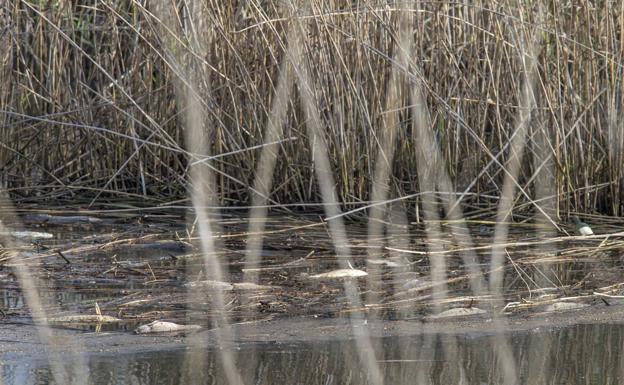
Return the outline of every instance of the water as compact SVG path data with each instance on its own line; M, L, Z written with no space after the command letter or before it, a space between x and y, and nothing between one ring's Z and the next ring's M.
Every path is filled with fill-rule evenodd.
M119 324L70 326L72 333L81 334L78 330L129 333L140 323L161 319L210 325L210 303L187 308L187 292L182 283L202 279L203 264L195 249L180 247L175 243L176 235L165 229L154 234L109 227L106 232L96 229L85 231L54 231L57 240L31 249L49 255L36 259L41 265L38 282L40 294L58 314L94 314L96 301L104 314L118 316L125 321ZM229 313L233 322L246 321L247 309L259 310L252 317L263 319L268 315L320 316L338 314L349 307L341 284L319 284L306 279L307 275L327 271L337 266L333 249L323 228L266 238L258 282L275 287L271 291L254 294L253 302L246 303L245 296L235 292L226 293ZM614 384L624 377L620 352L624 342L623 326L604 324L510 333L507 337L520 384ZM474 333L376 339L373 344L385 384L480 384L503 383L494 336ZM246 384L367 384L369 371L359 363L359 355L352 341L318 341L312 342L236 344L237 366ZM117 353L88 353L89 379L93 384L168 384L189 383L226 384L221 368L221 352L216 347L203 353L206 363L203 372L189 374L187 353L185 349L156 351L149 348L106 345L103 338L96 345ZM402 270L382 269L376 273L385 284L382 289L388 313L379 314L384 319L420 319L433 310L426 307L429 291L408 293L405 282L429 280L429 266L419 258ZM621 281L621 267L606 256L588 258L584 253L582 261L570 260L550 265L562 286L582 282L591 289ZM0 354L2 384L54 384L44 353ZM0 291L0 306L7 314L6 322L30 322L17 283L8 268L0 272L5 285ZM241 237L231 237L218 252L223 266L228 268L232 282L241 281L244 254ZM514 292L527 285L527 278L508 265L510 298L532 298L530 292ZM460 258L448 255L449 277L462 276ZM468 289L461 282L450 288L453 295L463 296ZM366 255L362 249L354 258L355 267L364 268ZM127 240L112 247L99 248L116 237ZM62 249L70 264L51 251L54 246ZM353 244L366 244L361 234L353 233ZM224 231L225 235L245 234L235 227ZM367 289L363 281L358 281L358 289L363 296ZM520 262L530 249L513 254ZM494 312L485 300L474 304ZM295 267L286 264L304 258L302 265ZM59 357L63 366L72 364L68 357ZM589 271L598 282L588 286ZM532 264L524 266L524 274L530 276ZM324 335L322 330L314 330L309 335ZM568 294L587 295L587 290ZM148 301L132 305L137 300Z
M96 301L104 313L117 316L121 311L124 318L137 317L149 311L166 312L179 308L178 304L185 303L186 289L182 286L185 282L203 279L204 266L197 249L176 241L180 234L186 234L183 221L176 226L159 223L137 226L114 222L99 225L33 227L28 230L51 232L55 239L44 240L27 252L40 264L37 285L44 303L51 305L53 314L93 313ZM258 273L259 283L278 287L277 293L288 293L287 297L279 297L278 309L306 310L308 315L337 312L348 306L344 295L334 289L328 301L328 291L301 276L325 272L338 267L333 246L324 227L305 227L305 231L296 230L311 223L301 218L276 217L269 219L261 267L270 268ZM594 256L588 259L586 251L581 262L571 259L545 265L552 274L551 281L527 288L528 284L543 278L542 265L531 263L523 267L523 275L510 265L505 266L510 301L516 301L519 296L530 299L538 287L574 286L583 281L582 289L591 290L620 282L622 267L618 259ZM409 264L401 271L380 267L370 274L383 282L381 298L403 298L429 294L430 290L420 293L405 293L410 282L429 282L430 274L426 257L404 256ZM218 253L222 266L234 283L243 279L245 222L241 217L222 220L224 240ZM0 280L6 284L0 290L0 308L11 315L28 316L17 280L9 268L0 271ZM465 272L458 256L449 253L446 257L449 278L461 277ZM354 225L348 227L352 245L366 245L366 230ZM417 316L411 302L397 302L397 309L388 309L388 315L400 311L408 318ZM470 294L466 281L459 280L449 285L451 297ZM366 268L366 249L354 248L353 264L357 268ZM415 242L408 248L422 250L422 233L403 234ZM513 258L520 261L534 255L534 250L515 250ZM125 307L126 303L145 298L153 299L138 306ZM241 309L229 309L234 320L243 321ZM185 314L179 312L166 314L173 320L182 320ZM71 263L67 263L53 250L61 250ZM306 259L298 266L284 266L299 259ZM263 301L276 302L275 298L268 296ZM523 230L513 236L527 236ZM481 239L484 245L489 245L490 239ZM296 298L306 298L309 302L302 302ZM580 293L568 292L571 297ZM476 302L474 306L488 306ZM278 270L271 266L283 266Z
M508 337L519 372L519 384L620 384L624 374L622 347L624 343L624 324L588 324L564 328L511 333ZM494 336L481 334L461 334L457 335L429 335L412 337L386 338L375 341L384 355L377 357L387 384L484 384L501 383L493 349ZM357 355L352 341L316 341L304 342L241 345L237 347L239 368L247 384L299 384L304 385L367 384L367 368L344 364L348 362L357 362ZM185 350L95 355L88 356L92 384L172 384L185 383ZM1 367L4 384L53 384L47 362L43 358L6 355L1 358ZM220 369L218 349L205 352L207 363L205 373L193 375L193 383L212 384L225 384Z

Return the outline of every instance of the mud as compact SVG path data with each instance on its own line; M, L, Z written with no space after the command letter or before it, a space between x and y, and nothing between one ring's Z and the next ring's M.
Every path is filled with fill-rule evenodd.
M611 323L624 321L624 307L621 303L624 243L617 238L557 239L558 250L535 254L534 240L526 239L526 229L510 233L510 258L514 263L505 265L506 288L501 298L472 295L468 285L469 278L450 240L443 240L447 269L448 300L435 302L422 230L418 225L404 231L406 240L388 239L384 243L408 245L414 253L398 252L393 248L384 248L381 255L372 256L374 261L390 262L367 265L366 233L362 227L349 226L349 237L353 254L353 270L364 273L350 279L362 299L374 298L363 305L350 305L342 281L312 279L340 269L325 223L315 217L269 218L261 265L247 271L258 283L244 282L245 219L225 216L217 233L218 248L214 256L227 272L224 282L209 281L203 271L204 265L194 238L187 233L182 214L166 223L151 223L143 218L128 220L106 218L101 221L82 218L73 226L69 220L47 216L30 216L28 231L43 231L54 234L54 239L20 244L17 257L5 256L0 274L3 294L0 305L4 317L0 321L0 355L13 358L22 355L42 355L51 350L88 353L121 353L183 349L197 337L206 337L211 347L215 345L217 330L212 328L214 290L221 290L226 304L224 310L233 324L233 344L268 342L288 343L292 342L353 338L355 330L366 328L372 337L407 336L422 334L464 334L503 333L566 326L582 323ZM96 323L53 325L55 347L41 344L11 267L18 263L29 263L38 267L33 277L45 301L48 318L92 319L97 308L103 316L119 318L120 322L104 325ZM203 325L203 330L186 334L134 335L132 331L153 321ZM473 307L485 310L484 314L461 318L431 318L450 309L469 309ZM537 289L530 284L544 266L556 274L556 283ZM491 239L484 236L475 228L476 251L487 250ZM189 288L200 290L202 301L195 304L188 295ZM372 296L367 286L367 279L377 280L379 284ZM487 252L478 256L485 261ZM357 320L351 326L349 316Z
M348 340L354 338L354 328L366 328L371 338L386 337L414 336L426 334L465 334L475 336L503 333L527 332L553 328L561 328L581 324L591 324L624 323L624 305L614 305L608 306L598 304L586 308L564 312L535 314L528 316L502 316L499 320L487 315L468 319L446 320L438 320L431 322L412 320L354 322L354 326L347 318L325 318L303 317L277 319L232 325L234 340L224 341L233 345L270 342L275 343L289 343L330 340ZM60 353L109 354L160 351L186 349L191 341L200 338L205 338L209 347L215 347L218 329L206 330L184 334L163 334L137 335L130 331L98 332L89 332L60 328L53 328L58 341L64 341L64 344L58 345L54 351L39 341L37 330L25 320L5 320L0 323L0 356L11 360L25 354L30 357L43 356L48 352Z

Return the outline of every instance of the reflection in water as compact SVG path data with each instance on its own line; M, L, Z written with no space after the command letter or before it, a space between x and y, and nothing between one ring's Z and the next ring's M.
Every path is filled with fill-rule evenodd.
M509 339L520 373L519 384L619 384L624 375L622 348L624 341L624 325L578 325L573 327L545 331L541 330L510 334ZM500 373L492 347L495 338L485 335L426 335L414 337L383 338L378 345L384 355L378 355L386 384L483 384L500 383ZM287 344L266 344L240 347L238 351L238 365L247 384L367 384L367 370L361 367L344 365L345 362L358 362L353 342L337 341L322 341ZM183 350L175 351L108 355L94 355L90 357L90 371L93 384L178 384L183 377L185 355ZM3 384L52 384L46 361L4 356L2 366ZM218 350L207 352L206 372L204 378L193 378L192 383L224 384ZM246 366L245 362L253 362L254 366Z

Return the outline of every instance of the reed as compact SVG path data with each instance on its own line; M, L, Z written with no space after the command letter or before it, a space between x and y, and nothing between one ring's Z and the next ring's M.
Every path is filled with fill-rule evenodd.
M518 115L522 49L510 30L526 34L539 30L540 42L536 48L535 116L529 124L526 152L538 152L555 165L551 178L557 208L619 215L622 210L622 136L619 88L622 81L621 10L604 3L563 6L555 1L540 2L544 14L538 22L529 3L513 11L503 3L399 3L355 4L343 1L313 2L306 14L298 16L311 24L301 52L308 67L340 202L370 201L372 176L383 153L380 140L389 129L396 130L396 143L388 181L394 196L405 196L420 190L409 94L399 88L395 111L388 111L387 92L393 71L400 73L405 87L420 80L438 144L455 190L476 193L461 197L466 205L484 204L481 194L499 195L505 173L502 166L509 157L514 117ZM204 12L213 41L202 52L188 42L192 26L184 22L189 10L181 4L172 15L174 27L162 30L163 21L140 1L120 0L109 2L60 2L20 1L3 5L2 57L1 132L0 158L4 183L18 199L83 196L93 201L135 194L160 202L185 196L189 164L199 158L184 149L183 108L175 98L175 85L190 86L184 70L173 58L182 53L198 58L210 76L211 99L201 101L202 110L215 126L209 153L219 156L207 162L215 169L221 204L230 205L249 200L254 177L253 166L258 162L286 50L289 16L273 2L208 2ZM312 149L298 95L292 95L284 118L271 199L281 202L321 202L320 191L313 182ZM524 207L535 187L539 165L524 156L520 170L513 208ZM401 11L410 16L414 61L407 66L394 59Z
M621 215L623 134L620 128L621 12L608 3L561 6L556 0L530 3L356 3L334 0L322 2L220 1L152 2L134 0L55 2L25 0L2 4L0 42L6 49L0 53L0 165L2 186L16 202L71 202L83 206L141 199L140 207L183 202L194 209L189 217L189 236L199 236L203 273L212 281L230 281L230 271L222 269L215 256L221 251L219 207L250 207L245 255L245 279L257 281L270 206L319 204L324 210L326 227L338 265L347 270L355 256L344 223L345 217L368 209L366 252L368 277L365 296L352 281L343 286L359 361L366 365L371 383L385 383L379 360L384 348L370 338L368 326L388 304L407 310L423 297L382 301L383 277L374 265L388 252L400 259L412 253L429 256L431 306L437 314L449 302L482 299L501 311L519 311L521 304L504 305L507 259L528 291L554 289L548 272L560 243L574 238L554 238L560 210ZM240 356L226 344L233 338L226 300L216 288L211 308L191 289L187 301L205 307L218 330L222 363L229 383L243 383ZM501 333L494 345L504 383L513 383L519 376L509 341ZM477 244L464 219L496 218L493 244ZM519 242L509 236L509 224L534 217L537 239ZM424 223L425 252L410 242L410 218ZM200 349L186 357L189 379L206 369ZM495 312L491 330L506 331L506 320ZM607 235L595 252L621 248L621 243L609 243ZM36 304L36 291L26 281L22 286ZM442 349L453 358L454 342L449 338ZM489 267L478 262L483 252L490 253ZM457 262L450 254L460 258L465 272L457 277ZM191 347L208 347L208 339L196 339ZM458 281L467 289L453 299ZM595 296L614 296L605 286ZM189 266L190 275L197 276L197 266ZM515 260L507 252L517 247Z

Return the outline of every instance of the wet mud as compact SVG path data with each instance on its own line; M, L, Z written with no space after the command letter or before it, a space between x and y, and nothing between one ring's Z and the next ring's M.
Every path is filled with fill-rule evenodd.
M380 255L369 255L365 227L356 223L349 225L349 239L352 256L348 270L338 261L326 226L317 216L277 217L268 219L260 265L252 268L245 266L246 219L224 215L215 238L217 246L214 257L226 273L222 282L208 279L196 236L184 223L184 212L163 220L135 217L123 218L72 216L70 220L47 214L23 216L25 227L19 230L39 233L39 237L21 238L12 252L2 254L0 311L0 354L43 354L51 348L41 344L13 271L14 264L27 263L34 269L33 280L46 304L47 321L58 337L77 342L54 347L70 351L119 352L182 349L198 333L212 341L216 337L214 296L217 291L225 298L223 311L233 325L233 343L294 341L353 338L353 328L366 328L373 337L412 335L422 333L499 333L584 323L620 322L624 317L621 295L624 288L622 253L624 245L619 236L590 238L562 237L542 249L543 241L528 235L526 227L510 231L509 261L505 268L505 286L500 297L472 292L470 278L460 256L461 248L450 239L442 239L446 269L445 282L432 282L429 261L433 256L427 254L422 228L418 224L403 229L404 239L397 239L398 232L381 241ZM492 235L476 225L473 230L480 271L486 276ZM191 326L178 333L135 334L136 329L157 321ZM362 301L358 306L351 304L345 292L345 282L355 287ZM449 295L441 300L433 295L437 285L445 286ZM199 294L200 301L188 294L192 291Z

